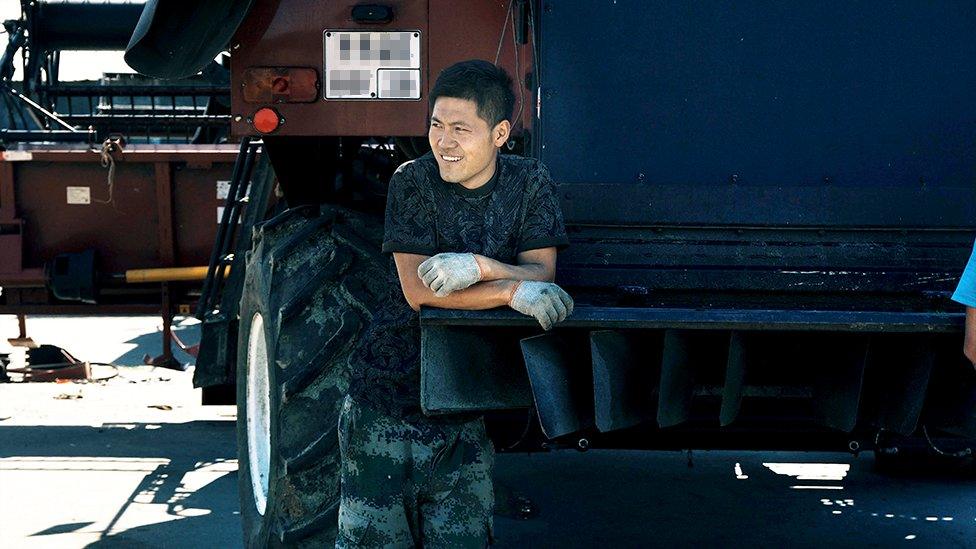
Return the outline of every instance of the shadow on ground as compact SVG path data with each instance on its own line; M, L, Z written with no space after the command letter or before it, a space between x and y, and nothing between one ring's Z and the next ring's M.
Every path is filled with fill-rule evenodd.
M31 531L25 541L85 530L90 534L93 527L101 531L99 539L86 547L162 548L167 547L240 547L240 523L238 508L234 421L192 421L187 423L131 424L105 424L101 427L65 426L0 426L0 467L9 475L36 473L29 478L44 478L35 472L50 470L79 471L77 485L62 491L57 484L36 486L38 491L49 491L52 510L43 519L43 526ZM127 488L138 475L144 475L126 498L103 498L90 503L101 508L72 511L63 507L78 504L70 494L84 494L88 489L112 491L116 494Z
M496 479L531 497L539 507L538 517L527 521L495 518L498 547L888 547L911 541L925 547L973 547L976 539L976 509L972 501L976 480L964 469L908 478L879 475L870 454L779 452L695 452L690 463L686 453L596 450L584 453L569 450L537 454L499 454L496 460ZM25 517L34 521L23 540L54 542L75 532L88 532L89 547L163 548L176 547L241 547L235 467L234 423L230 421L195 421L181 424L107 424L101 427L71 426L4 426L0 421L0 466L7 478L48 467L80 471L76 487L38 486L32 500L47 512ZM93 504L88 499L91 485L114 483L115 492ZM68 505L89 505L73 513Z
M162 330L157 330L152 332L146 333L125 341L128 344L135 345L135 347L110 361L114 364L127 366L144 364L144 359L146 355L153 358L160 356L163 351ZM173 333L188 347L199 343L201 335L200 324L174 324ZM175 359L181 364L191 366L195 364L195 358L180 349L175 342L171 342L171 348Z
M91 548L113 547L126 548L195 547L235 547L240 545L240 535L239 516L236 512L237 473L227 473L190 494L179 493L179 482L171 479L180 479L184 474L210 464L187 461L162 465L146 477L133 493L133 497L117 513L115 518L121 517L136 496L145 502L147 493L152 497L148 502L165 504L169 520L148 525L133 527L111 535L107 535L85 547ZM184 509L207 513L189 517L180 511ZM111 531L113 524L106 530ZM234 504L231 508L228 503Z
M571 450L540 454L509 454L496 457L496 478L511 485L533 498L540 511L534 520L520 521L495 517L495 530L498 548L565 547L889 547L913 540L926 547L976 547L976 510L972 498L976 485L972 469L962 466L952 470L920 471L909 477L892 477L877 472L871 453L859 455L801 452L695 452L691 467L684 452L594 451L583 453Z

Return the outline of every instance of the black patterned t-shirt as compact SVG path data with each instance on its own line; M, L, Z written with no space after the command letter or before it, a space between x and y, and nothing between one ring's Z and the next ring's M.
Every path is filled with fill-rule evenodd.
M546 168L536 159L499 154L494 176L487 184L472 190L442 180L434 156L429 154L401 165L391 179L387 199L383 252L391 254L388 275L388 295L358 347L350 391L354 398L390 414L402 417L418 415L420 411L420 340L419 315L409 307L402 292L392 252L432 255L444 252L466 252L479 254L509 264L515 264L519 253L535 249L566 246L568 241L555 188Z

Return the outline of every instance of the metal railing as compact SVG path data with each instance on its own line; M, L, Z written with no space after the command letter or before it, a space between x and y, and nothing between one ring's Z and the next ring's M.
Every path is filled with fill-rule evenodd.
M151 81L136 85L128 83L115 83L117 79L104 79L96 84L62 84L43 86L37 91L56 116L73 126L84 128L92 127L98 135L123 134L129 142L158 143L208 143L217 142L227 135L230 122L228 88L207 83L162 84Z

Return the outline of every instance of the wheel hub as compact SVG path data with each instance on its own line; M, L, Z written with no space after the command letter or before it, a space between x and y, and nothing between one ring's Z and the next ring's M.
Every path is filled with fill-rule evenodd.
M255 313L252 318L248 343L246 404L247 422L247 444L251 484L256 507L259 514L264 515L267 503L271 454L270 431L270 388L268 372L269 365L266 340L264 332L263 318L259 313Z

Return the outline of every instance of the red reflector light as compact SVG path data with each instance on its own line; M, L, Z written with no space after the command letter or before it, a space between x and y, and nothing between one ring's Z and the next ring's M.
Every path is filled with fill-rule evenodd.
M259 133L269 133L275 131L281 123L281 119L279 115L274 109L265 107L258 110L252 117L252 125Z
M320 87L317 71L313 68L293 67L259 67L246 69L243 74L242 83L244 101L248 103L276 104L281 103L310 103L318 100Z
M277 76L272 79L271 87L273 94L278 95L284 95L290 93L290 78L287 76Z

